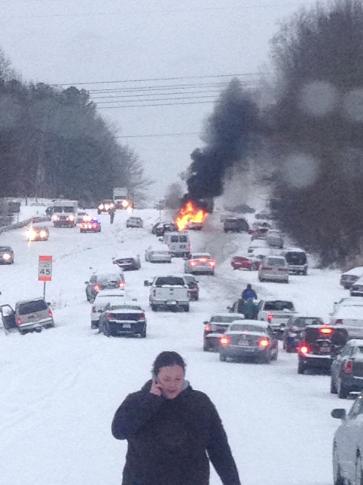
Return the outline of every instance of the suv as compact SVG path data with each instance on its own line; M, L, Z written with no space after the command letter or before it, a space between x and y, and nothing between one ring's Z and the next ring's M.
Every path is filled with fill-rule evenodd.
M47 302L42 298L34 298L36 299L25 300L17 302L14 309L8 304L0 306L0 312L4 328L6 332L16 329L22 334L34 331L39 332L44 328L50 328L55 326L53 318L53 314Z
M301 339L297 347L298 355L298 367L297 372L302 375L308 369L314 369L329 372L330 370L333 358L339 350L347 341L348 336L346 330L341 327L334 327L327 325L307 325L301 335Z
M351 391L363 391L363 339L350 339L336 356L331 365L331 382L330 389L331 393L337 393L339 398L346 398Z
M144 310L140 306L123 304L125 305L118 305L107 308L106 311L101 314L99 321L99 331L107 336L122 335L131 335L135 336L138 335L144 339L146 336L146 328L147 324Z
M340 285L344 287L346 289L350 289L353 284L361 277L363 276L363 266L358 266L360 267L355 267L341 274L340 279Z
M143 228L143 221L141 217L137 217L131 216L133 217L129 217L126 221L126 227L129 228Z
M125 280L124 276L122 272L116 272L112 273L104 273L96 274L98 273L93 273L88 281L85 282L86 286L86 295L88 302L93 303L99 291L106 289L111 289L115 288L124 289L125 287Z
M271 281L275 281L289 283L289 271L287 262L284 256L266 256L262 261L259 267L258 272L258 278L261 282L266 280Z
M289 272L297 274L307 275L308 267L307 257L305 251L301 249L297 248L290 248L285 250L280 254L284 255L288 265Z
M97 212L99 216L100 214L105 213L109 213L109 211L111 211L115 209L115 205L113 200L111 199L103 199L99 204L97 208Z
M229 217L223 220L223 228L225 233L230 232L239 232L237 233L244 231L248 232L249 230L249 226L247 222L244 218L234 217Z

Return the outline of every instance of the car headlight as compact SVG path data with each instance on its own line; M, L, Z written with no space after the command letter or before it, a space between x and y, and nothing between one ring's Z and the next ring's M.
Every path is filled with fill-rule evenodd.
M102 210L104 207L103 203L102 205L101 203L98 207L98 209Z
M74 215L70 215L69 218L70 221L74 221L75 217Z
M9 260L11 257L11 255L7 253L4 253L2 257L3 257L4 260Z
M41 238L43 238L47 237L47 232L45 230L41 230L39 234Z
M55 221L59 220L59 216L55 214L54 214L51 219L53 220L51 221Z

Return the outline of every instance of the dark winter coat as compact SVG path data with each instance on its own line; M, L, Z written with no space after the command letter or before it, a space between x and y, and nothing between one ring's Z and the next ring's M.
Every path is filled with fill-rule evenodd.
M151 380L140 391L128 395L115 414L112 425L112 434L116 439L128 439L128 448L123 475L122 485L209 485L209 458L220 477L223 485L240 485L238 473L221 420L212 402L204 393L193 390L189 385L174 399L166 399L150 393Z
M250 299L257 299L257 295L255 291L251 288L247 288L245 289L244 289L241 295L242 299L243 299L246 301Z

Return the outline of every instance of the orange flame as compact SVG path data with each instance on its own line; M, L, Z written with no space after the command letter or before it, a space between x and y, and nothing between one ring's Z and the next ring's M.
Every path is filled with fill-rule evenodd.
M200 208L195 204L191 201L187 201L180 209L175 220L177 226L179 231L184 230L187 226L189 222L204 223L208 215L206 211Z

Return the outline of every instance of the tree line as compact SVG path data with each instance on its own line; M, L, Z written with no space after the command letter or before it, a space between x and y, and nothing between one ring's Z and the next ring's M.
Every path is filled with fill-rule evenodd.
M12 69L5 55L0 52L0 177L3 182L0 187L0 196L39 197L55 198L60 197L80 200L84 204L88 205L97 203L99 199L111 197L113 186L127 186L139 202L145 197L145 189L150 183L144 175L143 166L137 155L130 148L119 143L113 131L99 114L87 91L73 87L58 89L44 83L35 84L22 82Z

